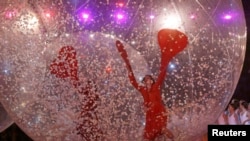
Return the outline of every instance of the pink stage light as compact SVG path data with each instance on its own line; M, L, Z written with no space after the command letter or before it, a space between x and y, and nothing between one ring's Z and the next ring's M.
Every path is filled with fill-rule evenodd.
M226 14L223 18L227 20L233 19L232 18L232 16L228 14Z
M116 16L118 20L120 20L124 19L124 15L120 13L119 12Z

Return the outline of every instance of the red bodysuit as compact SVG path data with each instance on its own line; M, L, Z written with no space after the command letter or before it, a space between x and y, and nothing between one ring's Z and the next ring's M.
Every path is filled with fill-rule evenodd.
M128 71L128 75L131 83L142 95L144 100L144 105L146 109L146 123L144 131L144 138L146 139L153 140L158 136L162 134L162 130L167 127L167 115L168 115L165 107L162 101L161 94L161 86L165 78L166 74L166 67L168 66L169 62L174 56L185 48L187 44L187 37L182 33L176 30L170 29L163 29L158 32L158 41L160 46L161 52L161 64L159 73L158 77L156 81L152 86L150 90L147 90L147 88L143 86L139 86L137 82L133 73L132 68L127 57L128 57L125 49L121 42L119 41L116 42L116 46L121 56L125 62Z

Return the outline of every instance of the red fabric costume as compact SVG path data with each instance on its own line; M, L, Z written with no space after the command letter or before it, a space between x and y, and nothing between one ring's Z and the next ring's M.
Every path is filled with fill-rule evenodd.
M147 139L152 140L156 138L157 136L162 134L162 129L166 128L167 124L167 115L168 115L161 98L161 86L165 78L166 74L166 68L172 58L186 47L187 43L187 39L186 35L182 33L177 30L169 29L163 29L158 32L158 41L160 46L161 52L161 64L159 74L157 80L152 86L150 90L147 90L147 88L143 86L139 86L137 82L133 73L132 68L127 57L127 53L124 47L120 41L116 41L116 46L121 56L125 62L128 71L128 75L131 83L142 95L144 100L144 105L147 110L146 111L146 123L144 131L144 138Z

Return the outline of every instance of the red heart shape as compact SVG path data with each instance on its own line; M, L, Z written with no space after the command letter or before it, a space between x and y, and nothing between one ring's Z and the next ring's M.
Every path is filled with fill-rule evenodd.
M164 59L165 61L167 58L168 62L170 60L176 55L180 52L187 46L188 40L187 36L183 33L175 29L161 29L158 33L158 42L161 50L162 56Z
M75 49L71 46L65 46L61 48L56 59L54 59L50 65L50 73L55 75L56 77L61 78L68 78L68 77L72 80L78 80L78 73L77 75L78 67L78 62L76 58L76 53Z

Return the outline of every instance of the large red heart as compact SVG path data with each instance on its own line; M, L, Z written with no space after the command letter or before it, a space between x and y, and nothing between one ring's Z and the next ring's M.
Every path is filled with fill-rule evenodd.
M76 58L76 53L75 49L71 46L65 46L61 48L56 59L54 59L50 65L50 71L52 75L53 73L56 77L61 78L70 78L72 80L78 80L78 62Z
M162 55L162 59L165 60L170 60L180 52L187 46L188 40L187 36L183 33L175 29L161 29L158 33L158 41L161 51Z

